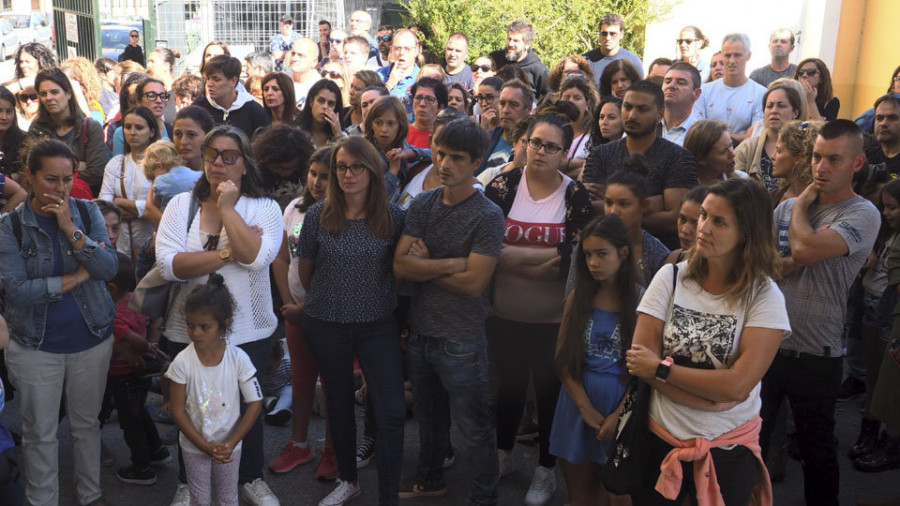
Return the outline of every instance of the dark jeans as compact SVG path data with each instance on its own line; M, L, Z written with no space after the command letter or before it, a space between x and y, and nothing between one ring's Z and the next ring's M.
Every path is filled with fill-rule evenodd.
M488 401L488 367L487 344L484 338L457 341L411 334L407 351L407 360L414 400L413 411L419 426L420 451L416 477L429 482L443 483L443 460L447 456L451 409L468 448L464 456L464 468L473 474L473 483L470 498L474 505L497 505L498 463L496 453L496 436L493 429Z
M263 416L259 416L242 441L242 447L239 477L239 484L248 483L263 477L263 470L265 466ZM237 346L247 353L256 371L264 371L271 351L272 341L271 337ZM185 349L188 344L173 342L164 337L160 341L160 348L172 358ZM179 483L187 484L183 459L179 442L178 450L179 472L178 478ZM246 405L242 403L241 411L242 415L246 409Z
M242 447L239 471L239 484L249 483L259 478L263 478L263 472L265 465L264 442L264 416L259 416L242 440ZM261 340L245 343L238 346L248 355L257 372L257 378L265 371L271 353L272 341L271 336ZM241 415L246 411L247 405L242 402L241 407Z
M725 506L748 506L750 501L758 476L760 463L749 449L743 446L738 446L730 450L715 448L710 449L717 480ZM672 447L653 434L647 443L653 450L652 472L647 473L648 480L641 490L631 495L633 504L637 506L682 506L686 497L692 505L698 504L696 488L693 475L693 462L682 462L682 485L678 498L674 500L668 500L653 489L660 474L660 465Z
M355 454L356 428L354 394L353 361L355 352L367 382L367 396L371 396L377 428L376 447L375 453L378 475L380 505L397 505L402 457L405 414L403 383L403 362L396 322L393 314L378 321L345 324L323 321L305 314L303 322L304 332L328 393L328 406L329 422L341 480L357 482L357 474Z
M763 379L761 392L762 406L760 414L763 419L760 441L763 451L767 451L772 430L779 409L785 397L790 402L797 430L798 444L804 472L804 488L806 503L821 506L837 505L839 492L839 469L834 432L836 401L842 378L842 357L820 357L805 354L799 357L790 357L778 354Z
M496 413L497 445L500 450L511 451L514 445L518 427L522 417L530 372L534 383L538 414L539 438L539 465L553 469L557 459L549 451L549 441L557 400L561 385L555 370L554 357L560 324L539 324L519 322L493 317L487 319L486 327L490 350L490 358L497 375L498 388Z
M119 417L119 423L126 443L130 451L132 464L137 470L149 469L151 461L151 453L161 448L162 444L156 426L145 405L151 382L150 378L143 378L136 374L126 375L109 375L107 384Z

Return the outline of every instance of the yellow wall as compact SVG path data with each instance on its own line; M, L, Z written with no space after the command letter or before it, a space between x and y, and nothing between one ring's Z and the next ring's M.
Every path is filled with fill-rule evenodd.
M841 117L852 118L871 107L875 100L887 91L892 72L900 62L900 55L897 51L897 22L900 18L900 2L893 0L843 0L841 7L841 20L834 42L836 49L833 73L834 94L841 100Z

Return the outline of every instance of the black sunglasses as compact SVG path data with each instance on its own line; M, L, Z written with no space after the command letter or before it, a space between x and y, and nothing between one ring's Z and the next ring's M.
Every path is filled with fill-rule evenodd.
M488 64L484 64L486 65L472 65L472 70L475 71L488 72L492 70L492 66Z

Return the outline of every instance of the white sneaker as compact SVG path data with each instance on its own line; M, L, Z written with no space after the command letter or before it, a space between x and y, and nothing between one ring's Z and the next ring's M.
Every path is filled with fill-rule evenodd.
M533 479L525 499L526 506L544 506L551 498L557 488L554 470L543 466L538 466L535 470Z
M504 450L498 450L499 476L501 478L508 475L512 474L515 470L512 461L511 456L511 452L507 452Z
M176 491L170 506L190 506L190 494L188 485L180 483L177 486Z
M241 486L241 495L245 501L254 506L280 506L280 502L261 477L252 482L246 483Z
M359 498L361 494L361 490L358 484L348 482L337 479L338 486L327 496L319 502L319 506L341 506L354 499Z

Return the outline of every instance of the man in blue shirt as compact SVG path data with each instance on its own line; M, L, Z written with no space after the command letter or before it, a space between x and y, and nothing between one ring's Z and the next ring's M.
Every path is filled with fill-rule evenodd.
M415 81L420 69L416 63L416 58L418 54L418 40L415 34L409 29L399 29L394 33L391 50L394 62L389 66L381 68L378 72L392 96L402 98L408 89Z
M280 19L280 32L272 37L270 41L270 50L275 61L275 71L284 71L283 66L284 60L294 43L302 37L299 34L293 31L293 20L290 14L283 14Z

